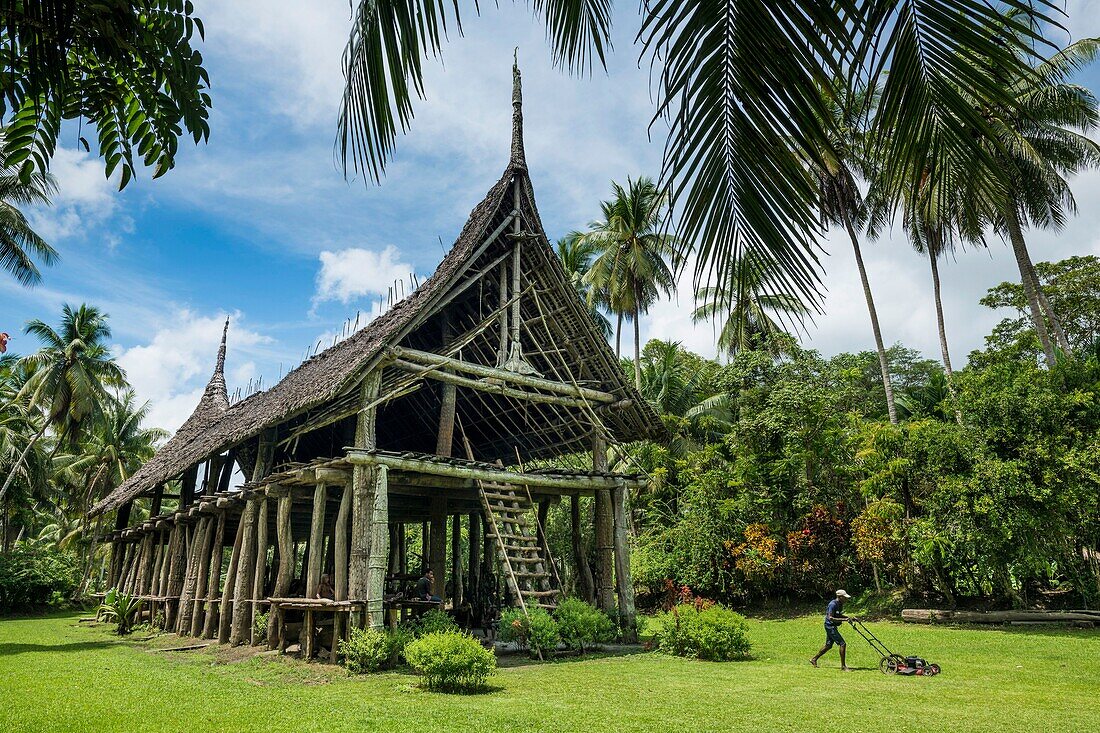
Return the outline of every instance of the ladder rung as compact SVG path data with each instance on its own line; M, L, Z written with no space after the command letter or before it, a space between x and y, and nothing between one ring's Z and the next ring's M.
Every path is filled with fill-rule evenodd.
M506 494L497 492L483 491L482 495L489 499L501 501L510 501L522 503L526 503L526 498L513 494Z
M507 551L526 552L541 552L541 548L536 545L515 545L505 544L503 548Z
M520 589L520 593L525 596L540 597L546 597L558 595L559 591L555 590L539 591Z
M502 532L498 534L489 533L488 537L495 538L499 537L507 539L516 540L528 541L533 543L537 542L537 538L527 535L517 534L505 532Z
M546 578L550 577L549 573L543 572L533 572L519 571L517 572L513 572L513 576L524 578Z

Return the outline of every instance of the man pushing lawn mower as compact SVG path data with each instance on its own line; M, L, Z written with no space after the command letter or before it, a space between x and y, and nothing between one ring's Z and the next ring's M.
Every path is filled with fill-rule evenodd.
M852 597L844 590L840 589L836 591L836 598L828 603L824 623L826 638L825 646L810 660L811 666L818 667L818 660L831 649L834 643L838 645L840 655L841 667L842 671L851 671L846 664L846 643L838 628L841 623L852 620L843 614L844 603Z

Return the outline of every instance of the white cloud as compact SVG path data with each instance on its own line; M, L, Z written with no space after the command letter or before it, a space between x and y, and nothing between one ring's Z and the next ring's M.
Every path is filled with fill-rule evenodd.
M52 206L36 208L28 213L36 231L51 243L67 238L88 236L92 230L110 219L118 209L116 184L104 176L101 160L82 150L58 147L49 169L56 181L58 189L52 200ZM119 227L125 231L133 231L133 221L127 217ZM106 244L110 250L118 244L117 235L110 235Z
M347 304L356 299L372 295L386 295L398 280L403 283L405 288L409 288L409 278L414 269L412 265L399 259L400 255L396 247L389 245L380 252L362 248L348 248L337 251L322 251L319 256L321 268L317 275L315 303L334 300ZM394 299L404 291L399 290Z
M181 310L159 326L149 343L123 349L117 358L139 398L151 402L148 424L174 431L184 422L196 406L213 369L226 314L203 316L188 310ZM257 376L254 361L237 362L240 355L250 353L255 347L271 342L270 338L240 326L241 314L232 314L227 343L227 361L231 393L235 382L238 386Z

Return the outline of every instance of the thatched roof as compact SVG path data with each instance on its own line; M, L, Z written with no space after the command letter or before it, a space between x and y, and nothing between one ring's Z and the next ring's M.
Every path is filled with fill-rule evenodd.
M542 328L553 329L574 362L569 370L582 372L584 379L630 403L602 417L613 439L624 442L664 434L659 419L622 372L612 351L576 295L546 237L535 204L523 149L521 103L517 71L513 94L513 134L510 161L503 174L473 210L454 245L429 279L402 301L345 340L309 358L272 387L229 406L223 377L225 335L213 376L193 414L154 457L92 510L93 515L111 510L156 486L180 476L187 468L236 446L248 453L243 443L270 429L348 395L390 347L415 336L436 313L436 307L465 276L511 245L504 234L488 238L515 209L520 209L526 232L538 236L524 241L524 274L548 309L553 304L554 318L542 313ZM479 416L490 422L500 410L471 408L460 417L477 448L485 447L479 457L507 458L502 443L494 445L490 432L507 433L500 423L474 424ZM570 416L556 413L544 417L551 424L543 441L548 445L565 447L591 434L591 427L569 425ZM487 293L465 293L472 308L479 308ZM500 440L515 439L515 435L502 435ZM529 446L529 456L540 452ZM476 350L472 343L465 354Z

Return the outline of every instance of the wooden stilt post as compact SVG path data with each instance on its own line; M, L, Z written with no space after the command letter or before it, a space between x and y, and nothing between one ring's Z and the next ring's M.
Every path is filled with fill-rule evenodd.
M433 594L442 598L446 573L446 496L434 495L431 500L430 512L429 558L428 567L432 570L434 577Z
M256 556L253 576L251 618L249 624L249 636L251 645L255 646L266 640L266 634L257 633L256 628L257 615L262 613L260 601L265 598L265 580L267 576L268 536L268 502L266 494L259 499L256 525Z
M584 549L579 495L573 494L570 498L571 537L575 568L576 586L576 591L581 599L589 603L593 603L595 599L595 587L590 565Z
M206 574L205 580L200 578L200 589L196 595L195 610L192 620L191 635L209 638L213 635L213 621L216 617L213 601L217 596L221 572L223 539L225 530L225 511L218 511L216 519L212 518L204 555L205 559L203 567Z
M614 545L616 588L618 597L618 608L623 640L628 643L638 642L635 624L635 596L631 578L626 512L626 487L621 483L611 490L611 496L614 521Z
M468 517L468 561L469 587L466 591L466 599L470 603L474 622L480 621L482 614L482 610L480 601L481 597L481 513L470 513Z
M407 528L405 523L398 523L396 526L396 537L398 544L398 564L396 572L403 576L408 574L407 537Z
M420 566L417 570L418 573L422 573L430 567L430 533L431 531L429 522L423 522L421 525L421 540L420 557L421 559Z
M229 641L232 646L239 645L250 639L250 630L252 615L252 585L254 578L254 569L256 557L256 522L258 511L259 500L254 498L247 501L241 520L243 527L233 598L232 626Z
M452 609L458 609L462 604L464 595L463 580L463 560L461 548L461 538L462 514L453 514L451 518L451 568L452 590Z
M374 491L372 517L370 534L371 542L368 575L367 613L368 623L372 628L382 629L385 623L383 601L389 538L388 526L389 522L388 497L388 469L384 465L377 468L377 484Z
M194 602L198 585L201 551L208 529L210 518L202 515L197 525L192 531L192 538L187 558L183 587L178 605L178 620L176 629L178 634L182 636L190 633L194 609Z
M234 543L225 579L219 610L219 631L218 635L219 643L225 644L230 641L233 611L233 601L239 564L241 555L243 536L245 525L243 512L239 519Z
M614 555L612 504L609 490L600 489L595 492L595 513L594 517L597 567L597 606L606 613L612 614L616 612L613 581ZM607 472L607 455L606 442L598 436L594 441L593 454L593 471L600 472Z
M168 539L165 550L165 556L163 560L159 577L157 581L157 589L155 595L163 597L167 595L168 583L168 578L170 574L170 567L179 539L178 527L173 523L168 533Z
M348 485L339 488L341 495L341 499L338 510L334 532L334 594L336 600L348 600L348 523L351 505L351 489Z
M454 422L456 406L456 385L448 383L442 383L441 387L442 395L442 401L437 439L436 454L444 456L452 456Z
M178 611L178 600L182 590L190 539L189 526L180 524L177 519L177 544L172 556L169 570L166 607L165 615L166 623L165 630L175 630Z
M374 494L376 487L377 467L356 465L352 472L351 542L349 568L349 599L363 601L368 600L369 588L369 566L371 545L371 528L374 509ZM359 448L373 449L376 444L376 407L371 406L378 395L380 384L380 370L375 370L364 377L360 397L361 408L357 418L355 446Z
M271 485L268 490L269 497L277 497L276 540L278 556L278 569L273 593L273 597L285 597L289 590L293 577L295 565L295 544L293 538L291 521L293 504L289 490L286 486ZM274 612L269 616L268 627L268 648L283 648L282 630Z
M308 564L306 572L306 583L305 594L307 598L316 598L322 569L324 541L324 525L327 500L327 489L325 483L318 483L315 487L313 497L309 545Z

